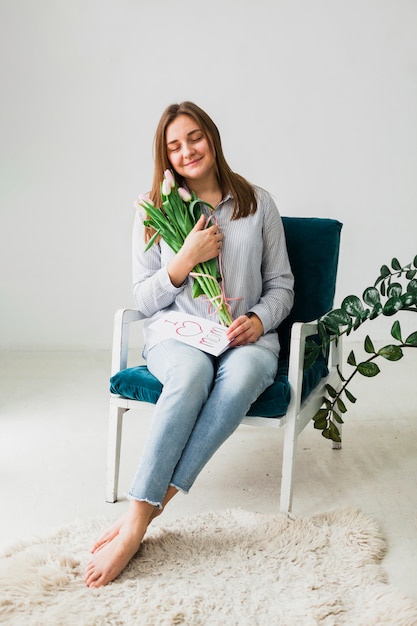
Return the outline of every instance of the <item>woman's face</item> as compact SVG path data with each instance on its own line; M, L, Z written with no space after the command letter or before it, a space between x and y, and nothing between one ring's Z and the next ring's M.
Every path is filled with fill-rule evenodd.
M215 158L205 134L200 127L192 118L182 113L171 122L166 129L166 143L167 155L173 169L192 187L192 181L201 181L206 178L208 179L215 175Z

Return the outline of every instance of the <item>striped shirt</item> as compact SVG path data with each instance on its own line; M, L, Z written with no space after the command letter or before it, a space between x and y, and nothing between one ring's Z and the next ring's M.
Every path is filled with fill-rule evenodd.
M222 266L226 296L230 299L232 319L252 311L261 319L265 332L256 343L279 354L279 339L275 330L288 315L292 307L294 295L293 290L294 281L288 257L283 226L278 210L270 194L261 188L255 187L258 208L255 214L236 220L231 220L234 202L229 194L219 203L214 212L220 230L223 235L222 256ZM209 304L203 296L192 298L192 278L188 277L184 284L177 288L171 283L166 266L174 253L162 239L145 252L143 214L137 209L133 230L133 293L136 306L146 319L143 325L145 345L143 354L145 358L149 349L161 339L148 327L155 319L170 310L179 311L218 321L209 309Z

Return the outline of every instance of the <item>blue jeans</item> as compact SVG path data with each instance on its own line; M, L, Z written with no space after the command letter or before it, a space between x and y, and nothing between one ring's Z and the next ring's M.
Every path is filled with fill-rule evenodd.
M141 460L128 496L132 499L149 502L160 509L169 484L186 494L202 469L222 443L232 434L241 422L251 405L265 389L273 383L277 371L278 359L272 350L253 344L230 349L218 357L214 357L191 346L169 339L154 346L147 355L147 368L163 383L163 391L156 405Z

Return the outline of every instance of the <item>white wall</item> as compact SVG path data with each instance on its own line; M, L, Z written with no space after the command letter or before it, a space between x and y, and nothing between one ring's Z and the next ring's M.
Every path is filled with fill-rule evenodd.
M283 215L335 217L344 223L337 303L348 293L361 293L375 278L381 265L397 255L406 264L417 254L417 2L413 0L212 0L208 2L176 0L0 0L1 91L0 168L1 231L0 344L2 348L59 349L110 347L114 310L131 303L130 234L135 196L149 188L152 172L152 139L161 111L171 102L192 99L209 112L219 126L230 166L254 182L271 190Z

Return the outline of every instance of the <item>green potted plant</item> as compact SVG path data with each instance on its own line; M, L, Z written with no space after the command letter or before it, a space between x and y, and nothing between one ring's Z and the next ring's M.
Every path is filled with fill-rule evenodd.
M307 340L304 364L305 369L310 368L322 351L325 355L331 341L337 342L342 335L347 336L365 323L376 319L380 316L394 316L403 311L417 312L417 255L412 262L402 267L397 258L392 258L391 267L383 265L373 286L366 288L361 298L353 295L347 296L343 301L340 308L332 310L318 320L319 344L312 339ZM348 354L347 363L352 369L349 375L344 375L340 369L336 370L341 381L337 388L327 385L327 393L319 410L313 418L315 428L322 431L323 436L336 442L341 442L340 432L337 424L343 424L342 416L347 410L347 401L355 404L356 398L347 387L357 373L367 377L373 377L380 373L380 369L376 361L382 357L390 361L397 361L401 359L405 348L417 348L417 330L403 340L400 323L396 319L391 328L391 337L396 341L376 350L368 334L364 341L364 350L370 356L366 359L358 362L353 350Z

